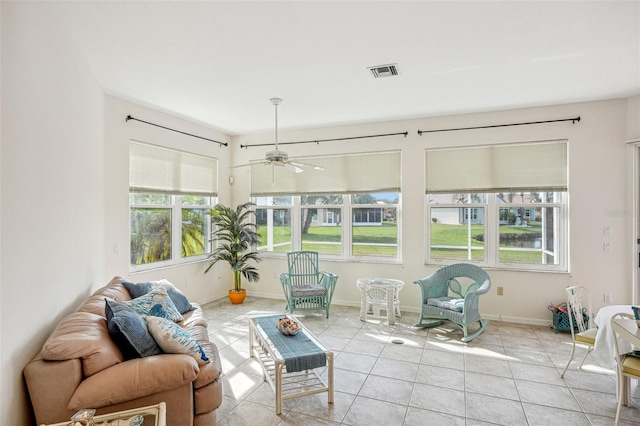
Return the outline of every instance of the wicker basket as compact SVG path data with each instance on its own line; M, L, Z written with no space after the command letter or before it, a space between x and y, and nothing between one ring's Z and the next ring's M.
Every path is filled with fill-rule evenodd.
M566 332L570 332L570 325L566 303L562 303L555 306L550 304L549 309L553 314L553 326L556 330ZM587 313L583 312L584 321L588 328L589 325L589 318ZM578 328L574 324L574 334L579 332Z

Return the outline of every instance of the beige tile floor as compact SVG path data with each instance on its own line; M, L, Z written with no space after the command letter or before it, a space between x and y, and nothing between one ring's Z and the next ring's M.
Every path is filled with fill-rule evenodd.
M616 406L615 372L600 367L598 358L590 354L581 372L575 362L562 380L560 374L570 355L570 334L556 333L549 327L532 326L492 321L483 334L468 344L460 343L461 331L451 323L429 329L413 328L419 314L405 312L395 326L385 325L384 320L360 322L358 308L333 305L329 320L320 312L305 313L296 312L296 316L335 354L335 404L328 404L326 393L284 401L282 415L275 415L273 391L263 379L259 364L249 357L248 316L284 313L284 300L248 297L242 305L231 305L226 299L203 305L211 339L219 347L223 369L223 404L218 410L218 424L222 426L303 425L550 425L613 425ZM620 425L640 425L640 388L633 386L634 408L622 407ZM403 344L393 344L392 339L402 339Z

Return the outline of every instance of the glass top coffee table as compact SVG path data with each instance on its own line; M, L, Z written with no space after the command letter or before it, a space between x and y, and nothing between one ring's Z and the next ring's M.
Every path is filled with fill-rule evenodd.
M295 398L323 392L328 392L328 403L333 403L334 399L333 365L334 361L334 354L325 348L307 328L298 319L287 313L286 317L297 321L300 326L299 332L292 336L282 334L276 327L277 321L286 315L272 315L249 318L250 356L258 361L262 367L264 380L268 382L275 393L275 404L276 414L281 414L283 400ZM320 376L316 370L327 366L327 384Z

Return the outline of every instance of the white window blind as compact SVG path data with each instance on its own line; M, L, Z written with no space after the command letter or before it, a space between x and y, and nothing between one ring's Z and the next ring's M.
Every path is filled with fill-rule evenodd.
M139 142L130 141L130 175L129 180L130 190L141 192L183 194L217 196L218 187L217 178L217 159Z
M426 193L485 192L516 192L540 190L553 191L567 191L567 141L553 141L444 149L426 149Z
M301 173L295 173L286 167L267 165L251 165L251 197L262 196L308 194L368 193L377 192L400 192L401 184L401 160L399 151L386 152L305 158L296 158L297 161L322 167L324 171L315 170L308 167Z

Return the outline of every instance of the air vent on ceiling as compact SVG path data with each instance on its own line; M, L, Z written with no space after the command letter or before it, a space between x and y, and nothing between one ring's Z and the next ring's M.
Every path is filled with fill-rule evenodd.
M374 78L378 78L395 76L399 75L397 64L387 64L383 65L368 67Z

